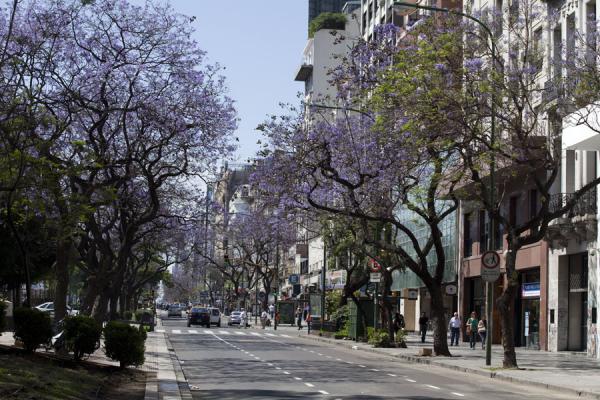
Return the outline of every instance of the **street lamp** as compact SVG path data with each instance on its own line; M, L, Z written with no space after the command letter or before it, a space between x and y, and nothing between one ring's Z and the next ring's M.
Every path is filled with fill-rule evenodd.
M461 11L445 8L409 3L402 1L395 1L391 4L394 7L412 9L420 9L460 16L473 21L479 25L486 33L489 38L491 44L492 62L492 79L494 79L496 74L496 69L497 51L493 33L489 27L479 19ZM495 94L495 89L491 96L490 119L491 130L490 135L490 141L492 152L490 162L490 192L489 197L490 205L494 210L495 198L495 159L493 149L495 142L495 121L496 117ZM491 365L491 336L493 336L493 320L492 316L493 294L493 284L490 282L486 282L486 315L488 327L487 326L488 337L486 341L486 366ZM495 236L496 234L491 217L491 231L489 237L490 249L495 246Z

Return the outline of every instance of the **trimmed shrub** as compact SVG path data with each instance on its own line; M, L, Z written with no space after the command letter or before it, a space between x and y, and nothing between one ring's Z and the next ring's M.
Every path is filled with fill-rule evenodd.
M45 344L49 342L53 335L50 317L47 313L44 313L36 309L22 308L17 308L14 312L14 321L15 329L14 338L23 342L25 351L29 352L33 352L43 344Z
M143 364L144 360L145 342L146 334L139 329L131 326L128 324L116 321L111 321L104 327L105 349L106 355L111 359L120 362L120 368L124 368L130 365L137 366Z
M406 342L407 334L405 330L406 329L401 328L403 329L398 330L395 337L395 341L398 347L405 348L407 348Z
M90 355L98 348L102 329L101 325L92 318L88 316L79 315L79 316L69 317L65 319L64 327L65 333L65 341L67 349L73 352L75 361L79 361L85 355Z

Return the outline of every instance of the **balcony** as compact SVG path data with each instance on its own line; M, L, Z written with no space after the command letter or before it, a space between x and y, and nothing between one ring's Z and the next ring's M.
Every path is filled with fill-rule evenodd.
M312 74L314 62L314 39L309 39L307 43L303 52L302 62L299 68L296 73L295 81L307 81Z
M597 226L597 193L595 189L588 192L577 201L572 209L560 217L551 222L546 233L546 239L550 244L554 248L567 246L569 240L586 241L596 240ZM549 211L555 211L559 209L575 196L571 193L559 193L551 196L549 206Z

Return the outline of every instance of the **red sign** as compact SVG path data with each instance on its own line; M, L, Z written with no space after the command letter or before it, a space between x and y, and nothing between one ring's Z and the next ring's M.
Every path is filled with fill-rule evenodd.
M381 265L375 260L374 259L370 259L370 267L372 272L380 272L382 269Z

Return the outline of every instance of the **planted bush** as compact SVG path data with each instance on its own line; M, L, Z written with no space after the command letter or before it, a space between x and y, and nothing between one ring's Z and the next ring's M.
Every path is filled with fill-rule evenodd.
M382 330L375 330L369 326L368 331L368 343L376 347L390 347L390 339L389 335L386 331Z
M133 327L128 324L116 321L110 321L104 329L105 347L105 352L108 357L120 363L120 368L124 368L130 365L138 366L144 363L144 357L146 333L137 328Z
M64 329L65 331L65 342L68 350L73 352L75 361L79 361L85 355L92 354L99 346L100 337L102 332L102 326L91 317L81 315L81 316L68 317L65 321Z
M49 342L52 336L52 327L49 315L36 309L22 308L17 308L14 312L14 320L15 330L14 335L15 339L19 340L23 343L25 351L29 352L33 352L43 344L45 344Z

